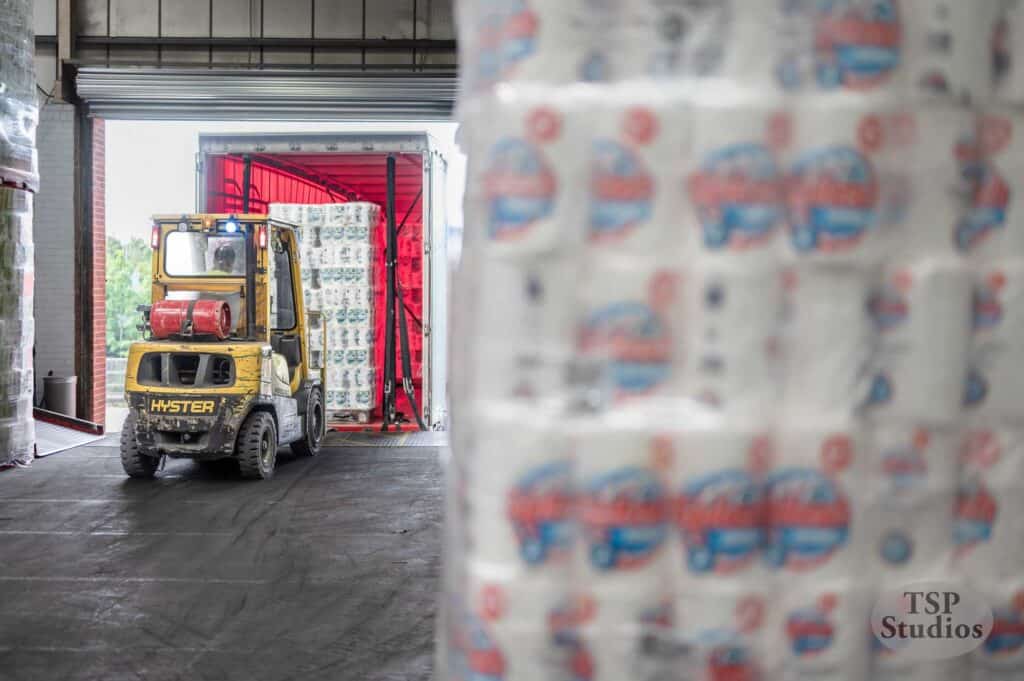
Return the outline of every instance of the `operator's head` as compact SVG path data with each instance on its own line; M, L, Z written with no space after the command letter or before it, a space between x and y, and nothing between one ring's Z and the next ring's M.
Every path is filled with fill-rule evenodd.
M222 272L229 273L233 272L234 265L236 258L236 254L234 249L231 245L224 243L217 247L214 254L214 269Z

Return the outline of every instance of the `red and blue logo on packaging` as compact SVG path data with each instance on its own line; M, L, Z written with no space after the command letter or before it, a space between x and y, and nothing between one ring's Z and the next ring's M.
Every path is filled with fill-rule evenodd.
M578 504L579 515L589 547L589 555L592 566L600 570L617 570L641 567L653 559L666 539L668 508L664 487L653 472L639 467L627 467L598 477L588 483L582 491Z
M499 142L492 151L485 177L485 194L489 207L488 234L491 240L504 242L517 240L526 236L535 223L551 216L555 206L557 190L557 179L541 151L534 144L522 139L508 138Z
M913 445L901 445L883 451L881 464L883 472L890 484L890 489L893 493L910 490L919 486L927 476L928 470L927 461L921 449Z
M495 82L509 75L515 68L517 64L535 53L536 49L536 38L539 27L539 19L524 0L510 0L496 3L492 2L482 3L479 14L476 45L477 51L476 59L479 77L486 82Z
M455 640L451 646L452 658L449 662L453 677L462 681L502 681L506 673L506 660L483 621L468 611L462 618L461 625L454 628L453 636Z
M957 554L962 555L968 553L976 547L991 540L995 522L998 514L998 506L997 502L985 485L978 479L963 482L959 487L955 506L953 538Z
M970 368L966 379L963 405L969 407L976 407L982 403L988 395L988 381L982 373L976 368Z
M763 245L771 239L784 218L783 181L774 157L769 149L757 143L744 143L730 146L714 151L705 158L700 167L688 180L689 197L696 208L702 226L704 245L711 250L745 250Z
M672 337L670 329L658 311L646 302L624 301L610 304L596 310L584 321L581 332L581 347L584 351L597 350L606 354L610 359L611 381L619 397L634 397L654 391L666 382L670 374L672 354Z
M962 252L970 251L996 231L1005 228L1011 191L1009 186L992 162L981 160L976 163L963 165L962 172L972 185L970 209L966 218L959 223L956 229L956 245Z
M831 647L835 638L835 627L831 620L830 611L819 606L794 611L788 615L786 623L786 632L793 655L803 659L811 658L821 655Z
M682 534L688 568L696 573L731 573L749 566L756 558L765 541L766 505L762 490L749 472L738 470L726 470L697 478L685 483L675 504L675 522Z
M1003 318L1003 308L1000 298L1001 292L1005 285L1005 277L1000 273L995 273L974 288L974 292L972 309L973 313L973 328L975 332L989 331L997 327Z
M898 0L811 0L814 26L814 75L818 86L824 89L868 89L883 83L900 66L903 34ZM783 61L778 67L778 77L784 87L794 89L803 86L801 59L797 56ZM782 6L792 6L794 12L802 14L808 10L804 3L790 2Z
M700 647L707 650L706 663L706 678L710 681L757 681L759 674L753 655L741 636L737 633L724 631L710 632L703 637L708 640L697 643Z
M566 556L572 542L571 510L572 502L570 482L571 467L568 461L555 461L532 470L518 480L508 495L507 504L508 516L514 527L523 560L531 566L562 559Z
M777 471L768 476L768 489L770 530L768 562L774 567L800 571L811 569L828 561L849 540L851 513L849 500L836 481L816 470L791 468Z
M1024 652L1024 594L1018 594L1013 604L1008 607L999 607L994 610L994 619L992 631L983 645L983 651L986 656L997 659L1010 657Z
M991 157L1003 149L1012 135L1012 126L1008 121L995 117L986 117L979 126L980 140L971 135L959 142L955 150L961 174L970 187L970 207L967 215L955 228L954 241L959 250L967 252L975 248L994 233L1005 228L1011 194L1010 187L995 164L991 161Z
M847 147L832 147L809 152L797 160L790 172L788 199L791 241L798 252L832 252L850 250L862 242L868 232L877 227L879 192L878 181L870 160L855 149Z
M869 304L870 313L879 332L887 332L899 328L908 320L910 313L910 305L907 294L910 284L909 276L905 273L898 273L895 277L885 282L880 289L872 297Z
M590 238L595 241L613 241L625 238L638 227L651 219L655 180L634 151L623 145L611 140L596 140L593 145L594 156L591 181Z
M595 672L595 668L591 652L579 632L580 627L593 617L594 603L589 597L576 597L557 606L549 615L548 622L554 646L563 654L568 676L566 681L592 681Z

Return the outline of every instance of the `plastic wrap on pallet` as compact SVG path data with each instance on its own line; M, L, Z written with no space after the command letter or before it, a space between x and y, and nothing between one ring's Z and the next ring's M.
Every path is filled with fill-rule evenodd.
M307 311L318 314L320 321L311 330L310 344L315 368L325 370L325 404L328 411L369 411L376 406L376 368L374 364L374 268L378 255L373 246L373 230L380 220L380 206L367 202L352 202L343 204L272 204L269 210L271 217L299 226L301 273Z
M32 195L25 191L0 186L0 289L5 293L0 299L0 465L31 460L33 455L35 442L32 396L34 391L32 351L34 340L33 296L34 266L32 239Z
M1024 220L1017 184L1023 167L1022 0L782 0L715 2L680 0L461 0L458 4L462 86L459 111L467 153L466 232L453 303L452 444L446 541L440 678L863 681L871 679L1024 679L1024 537L1018 521L1024 510ZM928 580L991 596L996 629L974 654L947 661L890 649L870 634L876 594ZM639 620L671 629L666 649L629 638ZM641 662L654 651L675 659L667 676Z
M33 23L33 3L29 0L0 0L0 181L15 186L36 190L39 183L35 135L38 119L38 106L35 75Z

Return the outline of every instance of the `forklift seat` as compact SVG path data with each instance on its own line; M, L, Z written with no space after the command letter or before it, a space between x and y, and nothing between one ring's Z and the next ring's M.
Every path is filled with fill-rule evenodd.
M272 367L273 371L272 388L274 395L285 397L291 397L289 371L286 360L282 355L275 353L272 357Z
M301 349L300 340L297 336L280 334L275 333L271 335L271 345L274 353L283 356L287 363L289 375L289 378L293 378L296 370L301 362Z

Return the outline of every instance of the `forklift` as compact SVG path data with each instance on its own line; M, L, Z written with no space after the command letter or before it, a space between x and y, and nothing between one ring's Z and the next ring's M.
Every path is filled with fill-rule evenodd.
M152 229L152 305L143 307L145 340L132 344L127 364L125 394L130 409L121 434L120 451L124 471L132 478L153 478L165 457L209 461L235 458L243 478L268 479L274 474L278 449L286 444L299 456L317 455L325 434L324 369L314 370L308 337L311 323L323 335L324 323L305 312L296 227L260 214L156 215Z

